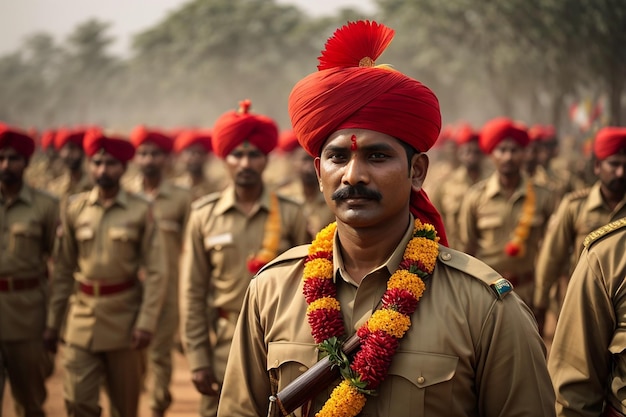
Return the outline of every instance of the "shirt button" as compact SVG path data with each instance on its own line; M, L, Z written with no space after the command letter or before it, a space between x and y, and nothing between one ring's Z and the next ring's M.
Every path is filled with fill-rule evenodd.
M443 252L441 255L441 259L444 261L449 261L452 257L452 255L451 254L447 252Z
M425 382L425 378L422 376L421 376L417 378L417 383L419 384L423 384Z

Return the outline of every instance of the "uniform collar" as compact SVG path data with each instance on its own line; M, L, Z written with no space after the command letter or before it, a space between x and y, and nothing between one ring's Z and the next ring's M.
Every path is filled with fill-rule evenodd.
M381 265L366 275L368 275L383 268L386 268L390 276L397 270L403 258L406 247L412 237L415 220L414 216L410 213L410 222L401 241L386 261ZM341 255L341 251L339 248L339 242L337 230L335 230L333 245L333 272L334 270L333 281L336 282L338 276L347 281L346 277L349 277L345 271L344 262Z
M28 205L32 205L33 199L33 189L23 182L22 186L16 198L11 205L15 204L18 200ZM0 202L4 202L5 198L0 191Z
M236 201L235 186L231 184L223 190L215 206L214 211L217 214L223 214L229 210L236 208ZM270 195L266 187L264 185L263 191L258 201L259 209L264 209L269 212L270 206Z
M605 202L601 192L601 182L597 180L590 189L588 198L587 199L587 206L590 210L601 208L609 208ZM620 204L615 208L618 208L622 204L626 203L626 194L622 199Z
M499 174L495 171L486 181L485 195L490 198L502 193L502 189L499 182ZM520 182L517 187L512 196L518 197L526 194L526 185L527 179L525 175L521 174Z
M120 188L118 193L115 198L114 205L119 205L125 208L128 204L128 193L124 189ZM87 200L90 205L95 205L99 204L99 193L100 187L96 185L90 192Z

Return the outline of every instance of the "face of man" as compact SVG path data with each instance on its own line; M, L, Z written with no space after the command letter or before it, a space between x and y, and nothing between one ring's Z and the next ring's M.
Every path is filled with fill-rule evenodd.
M602 188L611 193L617 197L623 197L626 192L626 152L622 152L622 153L610 156L600 161L596 161L594 167L594 172L600 181Z
M158 177L162 173L167 161L167 154L159 147L153 143L147 142L138 146L135 155L135 161L141 173L147 177Z
M480 149L479 145L477 141L470 141L470 142L463 144L458 147L458 158L460 163L468 170L476 170L480 168L482 160L484 155Z
M7 186L10 186L21 183L24 172L27 166L27 162L25 158L14 149L11 147L6 147L1 149L0 150L0 183Z
M293 151L291 156L289 157L292 161L295 172L305 185L316 186L318 181L315 169L314 160L303 148L298 147Z
M235 148L226 156L225 161L228 172L236 185L243 187L255 187L262 184L262 175L267 163L267 156L259 148L246 141Z
M326 202L339 220L354 227L365 227L379 225L407 214L412 186L420 187L426 172L427 162L421 173L414 163L410 171L405 149L398 140L386 134L364 129L345 129L333 133L323 146L320 157L315 158L315 167ZM420 156L414 155L411 160L415 161Z
M89 164L90 172L95 183L103 189L108 190L119 187L119 182L126 169L125 165L113 156L107 153L100 152L92 157Z
M491 153L491 157L496 170L500 175L507 176L514 176L519 175L526 154L523 147L512 139L505 139L499 143Z
M84 155L83 148L73 142L69 142L63 146L59 152L59 156L70 171L76 171L80 169L83 161Z
M186 171L196 176L200 176L203 174L204 166L207 160L208 155L206 149L200 144L196 143L184 149L181 153L181 161Z

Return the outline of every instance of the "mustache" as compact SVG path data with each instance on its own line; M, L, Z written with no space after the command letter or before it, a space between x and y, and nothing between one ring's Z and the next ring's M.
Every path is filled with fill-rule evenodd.
M341 200L351 198L364 198L379 201L382 199L382 195L378 192L370 189L363 185L359 184L353 186L347 186L336 191L331 195L331 200Z

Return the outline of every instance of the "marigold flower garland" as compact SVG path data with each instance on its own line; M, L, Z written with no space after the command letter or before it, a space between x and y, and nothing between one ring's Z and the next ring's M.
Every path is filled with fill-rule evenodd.
M314 339L319 346L340 369L343 380L332 392L330 397L315 417L353 417L360 413L366 402L366 394L372 394L385 378L399 342L411 325L410 315L414 312L425 289L422 279L433 273L438 253L438 237L433 226L415 219L413 237L407 245L400 265L388 280L387 289L382 298L382 305L357 332L361 342L361 347L351 364L341 349L341 340L346 334L340 311L340 304L336 297L336 289L333 278L333 241L337 223L332 223L318 233L309 250L309 254L305 262L303 277L304 282L303 293L308 304L307 317Z
M535 192L532 181L528 178L527 182L525 199L522 208L520 218L516 227L513 232L513 238L505 245L505 252L508 256L515 257L520 257L524 256L526 249L525 243L529 235L533 217L535 212L536 206L535 202L536 198Z
M280 208L278 198L275 193L270 193L270 204L268 216L264 228L264 237L261 250L256 255L249 258L247 262L247 268L252 274L256 274L262 267L277 256L281 235L281 223Z

